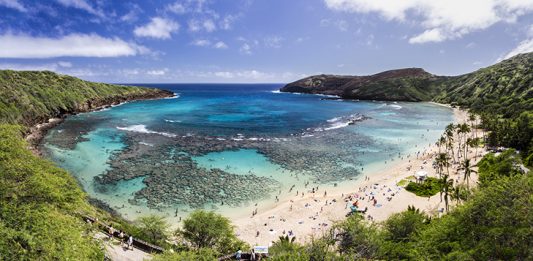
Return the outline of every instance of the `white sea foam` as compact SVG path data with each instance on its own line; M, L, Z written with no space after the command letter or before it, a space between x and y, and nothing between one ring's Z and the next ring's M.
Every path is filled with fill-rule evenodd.
M328 127L324 128L325 131L330 130L337 129L349 126L350 124L350 122L337 122L332 124Z
M139 144L152 147L155 145L149 143L143 142L139 142Z
M341 98L340 96L336 95L319 94L313 94L315 95L323 97L334 98Z
M174 93L174 96L170 97L162 98L165 99L176 99L180 97L180 94L178 93Z
M273 93L277 93L275 94L283 93L279 90L274 90L270 92Z
M168 137L176 137L176 135L174 134L164 132L160 132L149 130L147 129L145 125L131 125L133 126L123 127L116 127L117 129L125 131L135 132L139 133L156 134L162 135Z
M181 123L181 120L173 120L166 119L163 121L167 122L172 123Z
M389 105L389 106L394 108L398 110L403 108L402 107L402 106L396 104L393 104Z
M363 117L365 116L358 114L354 114L348 116L336 117L328 120L326 121L330 124L328 126L313 128L308 128L307 131L313 130L311 131L313 132L319 132L342 128L355 124L355 122L360 121L365 118ZM304 132L301 136L308 137L309 133L308 132Z

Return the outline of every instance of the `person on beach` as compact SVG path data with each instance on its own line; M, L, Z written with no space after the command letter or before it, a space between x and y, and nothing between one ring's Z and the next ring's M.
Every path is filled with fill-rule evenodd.
M256 256L254 248L251 249L250 260L255 261L256 260Z
M110 241L113 237L115 230L111 225L108 230L109 235L109 239Z
M118 235L121 247L123 247L124 243L124 232L122 231L120 231L119 235Z
M128 249L132 248L130 249L133 250L133 237L130 235L128 239L127 244Z

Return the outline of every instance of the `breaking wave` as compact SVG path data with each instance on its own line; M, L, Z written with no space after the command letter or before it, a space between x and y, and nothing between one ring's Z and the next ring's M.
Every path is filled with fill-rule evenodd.
M120 130L133 132L151 134L157 134L162 135L168 137L176 137L177 135L169 133L163 132L151 131L153 130L148 130L145 125L131 125L133 126L123 127L115 127Z

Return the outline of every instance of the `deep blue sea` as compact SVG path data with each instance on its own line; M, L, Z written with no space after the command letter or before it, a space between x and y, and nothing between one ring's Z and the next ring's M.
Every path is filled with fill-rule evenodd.
M277 91L283 84L142 84L176 92L176 98L133 102L99 111L70 116L60 125L50 131L43 141L46 154L59 165L72 173L90 196L100 200L130 219L150 213L162 214L171 219L186 215L191 209L200 208L210 209L232 216L251 212L256 202L265 208L276 203L275 197L282 199L288 196L291 188L305 190L306 184L336 187L351 186L359 177L386 170L386 166L435 142L447 124L453 121L452 111L448 108L428 103L347 101L319 95L281 93Z

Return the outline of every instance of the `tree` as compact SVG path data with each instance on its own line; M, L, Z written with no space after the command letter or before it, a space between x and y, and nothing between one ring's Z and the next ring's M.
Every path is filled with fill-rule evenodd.
M477 173L477 171L473 170L473 166L471 164L471 160L466 158L462 161L461 165L460 170L463 170L464 174L464 179L467 183L467 188L469 188L469 182L471 174L472 173Z
M383 234L384 238L384 241L381 248L381 258L389 260L409 259L409 252L411 252L412 244L410 244L414 236L428 224L429 218L422 212L418 209L410 205L407 210L400 213L393 214L384 222L382 227L384 230Z
M278 240L274 242L270 248L269 246L269 253L273 258L275 260L309 260L309 257L303 246L295 242L296 238L294 237L290 238L287 234L286 236L280 236Z
M228 254L238 250L238 248L248 248L244 242L236 238L232 227L229 220L221 215L210 211L196 210L190 214L188 218L184 219L182 228L177 230L176 234L183 237L187 241L196 249L205 248L212 248L221 254Z
M477 159L477 156L478 148L480 144L480 138L476 137L477 138L468 138L467 141L467 145L472 148L476 148L475 149L474 159Z
M445 134L447 141L447 150L450 150L452 154L452 159L454 159L454 152L453 148L454 132L456 127L455 126L452 122L445 127Z
M533 207L531 195L533 195L533 175L518 175L510 177L502 176L492 182L490 186L481 187L463 205L459 206L441 218L433 219L428 228L421 231L415 242L416 253L412 260L532 260L533 234L532 226L533 214Z
M446 138L445 136L441 136L437 142L437 144L439 151L439 155L441 152L441 147L444 145L446 145Z
M450 166L449 159L450 159L447 153L439 153L435 159L437 166L437 171L439 175L439 177L440 179L443 173L444 167L446 167L448 175L449 175L449 164Z
M89 226L76 214L80 212L86 213L95 210L87 203L85 194L71 175L54 164L32 154L27 148L28 144L22 138L22 128L19 126L0 124L0 260L102 260L104 255L99 243L93 237L94 227Z
M352 215L342 222L335 225L334 228L341 232L337 235L339 252L346 255L350 256L350 258L355 260L366 259L377 259L379 248L382 244L382 236L376 225L365 222L363 218L359 215Z
M155 255L152 261L194 261L196 260L207 261L211 260L214 261L218 260L217 255L212 249L206 248L200 248L202 249L176 252L172 251L167 251L159 255Z
M163 243L168 240L168 230L169 226L164 218L156 215L148 215L150 216L140 217L137 221L138 225L140 229L141 234L147 238L152 242L159 244Z
M466 134L470 132L470 128L467 123L457 124L456 131L457 131L459 144L458 145L458 158L460 155L461 151L463 148L461 145L463 145L464 146L464 155L463 155L466 159L466 142L465 140Z
M450 193L453 187L453 179L449 179L449 177L448 175L444 175L441 180L441 192L444 196L445 207L447 212L449 211L449 205Z
M497 180L503 177L508 177L522 174L522 171L520 167L522 163L520 158L516 151L512 149L508 149L497 156L492 153L487 154L477 165L479 174L479 182L481 186L488 186L492 181Z

